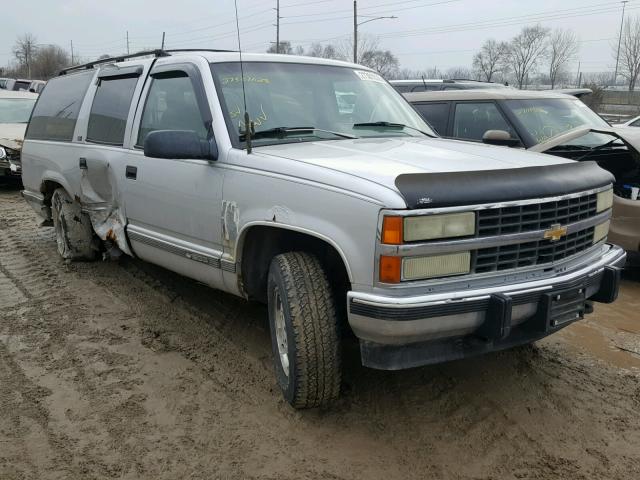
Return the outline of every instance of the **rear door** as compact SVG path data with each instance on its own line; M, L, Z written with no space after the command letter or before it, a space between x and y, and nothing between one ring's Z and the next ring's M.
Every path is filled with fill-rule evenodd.
M145 136L156 130L194 130L203 140L212 136L212 116L199 69L190 63L155 66L142 98L133 133L134 147L128 150L125 169L126 173L124 193L128 223L127 232L134 253L142 258L213 286L222 288L221 260L222 254L221 238L222 224L221 220L223 171L215 162L197 159L166 159L146 157L143 150Z
M105 66L98 73L93 89L89 94L90 101L85 102L81 113L82 123L79 130L84 133L84 138L78 138L83 142L78 144L76 166L80 172L80 199L84 207L88 212L95 230L99 237L113 242L126 253L131 253L124 232L126 221L124 209L123 184L125 176L126 146L127 131L131 128L137 97L142 87L145 69L143 64L125 67Z

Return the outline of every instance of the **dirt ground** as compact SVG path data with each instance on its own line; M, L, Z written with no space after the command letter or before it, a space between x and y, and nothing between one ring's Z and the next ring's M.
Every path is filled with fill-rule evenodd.
M442 365L399 372L380 372L360 367L355 356L348 361L343 397L332 409L296 412L283 402L273 377L265 309L205 287L174 274L135 260L66 264L57 256L52 229L37 228L34 216L15 188L0 187L0 479L203 479L226 478L317 479L640 479L640 283L636 278L624 281L620 300L612 306L598 305L594 315L533 346Z

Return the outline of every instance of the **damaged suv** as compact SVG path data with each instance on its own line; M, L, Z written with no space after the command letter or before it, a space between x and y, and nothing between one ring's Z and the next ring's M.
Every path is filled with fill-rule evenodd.
M613 199L612 175L591 162L578 163L557 157L440 139L402 97L375 72L357 65L324 59L260 54L243 54L243 65L236 52L158 52L151 58L112 59L70 69L48 82L35 108L23 150L23 194L45 224L55 227L59 253L66 259L93 259L101 253L121 251L230 293L267 303L276 378L287 401L298 409L326 404L338 396L341 383L341 339L353 334L359 340L362 364L379 369L399 369L456 359L534 341L565 327L592 310L592 302L613 302L617 295L624 250L606 243ZM346 91L354 108L340 106Z

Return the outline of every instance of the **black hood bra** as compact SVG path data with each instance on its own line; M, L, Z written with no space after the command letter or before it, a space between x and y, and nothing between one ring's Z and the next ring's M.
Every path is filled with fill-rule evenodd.
M396 179L395 183L409 209L447 207L505 202L557 196L603 187L614 182L613 175L600 167L594 161L585 161L565 164L494 170L436 173L401 174Z

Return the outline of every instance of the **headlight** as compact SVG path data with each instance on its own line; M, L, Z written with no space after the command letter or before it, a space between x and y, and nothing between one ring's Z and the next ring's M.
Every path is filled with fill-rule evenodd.
M597 213L599 213L612 208L613 204L613 189L608 189L597 194Z
M0 147L0 159L2 159L6 158L7 154L5 149L2 147Z
M594 233L593 242L596 243L606 238L608 234L610 226L610 221L608 221L596 226L594 229Z
M474 235L476 225L475 214L471 212L462 213L422 216L412 216L404 218L404 241L412 241L427 240L458 237Z
M403 259L402 272L402 276L404 280L412 280L466 274L470 273L470 267L471 253L468 251L459 253L422 257L407 257Z

